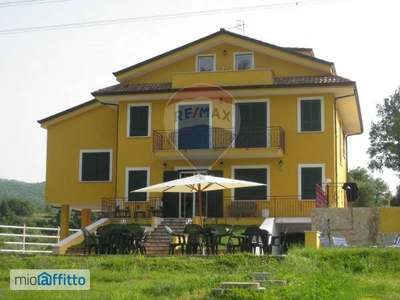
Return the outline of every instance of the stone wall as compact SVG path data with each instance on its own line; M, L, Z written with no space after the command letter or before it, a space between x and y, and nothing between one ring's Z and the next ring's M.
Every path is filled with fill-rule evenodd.
M369 208L322 208L314 209L312 213L312 231L319 231L324 234L328 233L332 236L336 236L345 237L347 242L350 245L363 246L370 246L374 245L381 246L389 245L393 244L394 237L400 233L400 232L388 232L382 233L380 229L382 222L387 222L392 220L381 220L381 210L387 208L371 207ZM393 222L398 222L398 220L393 220Z

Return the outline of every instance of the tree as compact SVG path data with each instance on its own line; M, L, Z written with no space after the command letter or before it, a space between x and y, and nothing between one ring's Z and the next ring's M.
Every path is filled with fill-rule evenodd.
M380 171L384 168L390 169L396 172L400 172L400 88L389 98L384 99L383 104L377 104L377 115L379 119L376 123L372 122L371 129L369 134L370 146L367 152L371 160L368 166L371 170L378 170Z
M400 206L400 186L397 186L396 189L396 193L394 197L392 198L390 202L391 206Z
M375 206L379 205L382 199L391 199L392 197L388 184L380 178L374 179L368 172L365 168L357 168L349 171L348 178L350 182L356 182L359 189L358 193L359 197L357 203L357 207L368 207Z

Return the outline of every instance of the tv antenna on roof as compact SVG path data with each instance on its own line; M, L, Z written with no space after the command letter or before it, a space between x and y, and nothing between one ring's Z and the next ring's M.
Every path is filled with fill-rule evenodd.
M228 28L228 30L235 29L240 29L238 30L242 29L242 34L244 37L245 33L245 22L242 20L236 20L236 25L234 27Z

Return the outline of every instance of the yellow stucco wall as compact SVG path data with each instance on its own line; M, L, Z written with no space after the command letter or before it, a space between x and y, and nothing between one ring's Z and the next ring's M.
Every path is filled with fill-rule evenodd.
M400 231L400 208L390 207L392 208L382 209L380 211L380 232L383 234L393 233L397 233L397 235Z
M345 164L335 173L335 163L339 160L333 158L338 153L335 148L335 137L334 94L310 94L304 93L296 95L269 95L245 96L235 97L236 101L268 101L268 126L281 126L285 132L286 153L280 158L221 158L224 162L224 176L231 177L231 167L242 165L259 165L268 166L270 174L270 195L299 195L299 165L316 164L324 166L323 180L329 178L333 181L339 177L344 177ZM189 56L182 52L180 57L176 57L172 64L159 68L155 71L145 72L145 66L139 69L146 74L132 78L126 83L170 82L177 87L183 87L189 83L195 83L196 59L197 55L214 54L216 58L216 71L234 70L234 53L254 52L254 69L269 69L273 77L284 76L304 76L329 74L329 70L326 66L317 68L312 62L308 65L303 62L290 61L277 57L279 50L269 49L266 54L263 48L249 43L240 46L225 43ZM124 168L132 166L139 167L150 167L151 184L162 181L162 160L156 158L152 152L152 137L134 138L126 138L126 131L121 131L120 137L118 179L126 178ZM298 98L316 97L324 100L324 131L319 133L298 133ZM171 130L175 128L164 128L164 109L169 99L160 99L142 102L151 103L152 115L152 130ZM121 102L121 116L119 124L119 128L126 128L127 106L130 102ZM223 74L225 85L236 84L237 72L228 72ZM168 161L168 166L171 171L188 165L184 160L180 161ZM125 182L118 181L118 196L126 196L126 186ZM252 83L257 79L252 77L260 74L249 74L242 79L243 85ZM208 83L207 74L201 73L201 83ZM214 84L216 73L210 72L209 77L210 82ZM280 160L284 162L281 170L277 164ZM179 74L174 82L173 74ZM225 191L225 196L229 195L231 191ZM234 90L225 89L233 94ZM188 81L182 80L187 75ZM266 75L266 83L270 80ZM250 50L249 45L255 47ZM247 94L252 95L251 91Z
M255 51L247 48L224 44L201 52L195 55L177 60L177 61L172 64L158 68L155 72L149 71L145 74L130 80L124 83L130 84L132 83L165 82L171 82L171 74L178 73L185 73L196 72L196 63L197 55L204 55L215 54L216 66L216 71L227 71L234 70L234 59L235 53L254 53L254 69L272 69L275 77L296 76L300 76L323 75L323 72L309 67L286 61L282 59ZM245 77L243 85L247 84ZM223 54L226 49L226 55ZM227 84L229 85L229 81L227 80Z
M112 165L115 166L117 111L106 106L101 106L91 110L50 126L47 129L47 161L46 184L46 202L49 204L80 204L84 203L95 204L101 204L101 197L114 196L115 172L112 176L113 180L110 182L79 182L79 174L80 150L111 149L113 154L113 160Z
M89 203L98 203L102 197L128 197L126 177L126 168L148 168L150 172L150 184L161 182L163 178L163 159L158 158L153 152L153 130L176 129L164 127L164 111L169 99L152 94L142 101L138 95L134 102L118 95L119 111L106 106L98 107L48 127L48 150L46 200L48 204ZM344 141L340 116L334 116L335 94L326 92L315 94L312 88L303 88L301 94L282 93L283 89L275 94L266 89L248 89L246 94L239 94L237 90L227 88L228 92L237 95L235 101L266 101L268 105L268 126L280 126L285 132L286 152L280 157L249 158L245 156L240 158L219 158L224 161L223 171L225 177L231 177L232 167L247 165L261 165L269 168L269 195L299 195L299 165L316 164L324 166L323 180L329 178L333 181L341 181L346 179L346 158L343 153ZM291 76L306 76L330 74L331 66L314 60L308 60L273 47L269 48L256 43L244 42L239 43L237 38L227 36L221 44L209 39L204 43L153 61L118 76L118 80L124 83L172 82L175 74L188 72L186 76L191 77L195 71L197 54L216 54L216 71L228 71L223 75L227 85L237 84L237 72L227 72L234 69L234 53L254 52L254 69L263 69L269 71L249 72L243 79L243 85L259 82L257 76L265 76L266 83L270 83L274 77ZM113 168L112 181L104 183L79 183L79 151L85 149L113 149ZM324 132L308 133L298 131L298 102L300 98L323 98ZM127 137L128 105L135 103L151 104L151 133L149 137ZM190 166L185 160L167 160L167 171ZM175 82L179 87L188 83L180 74ZM343 204L343 193L339 189L337 202ZM201 74L202 83L207 83L207 73ZM210 77L214 82L216 73L210 73ZM231 191L224 191L224 196L229 196ZM212 126L218 126L218 121L213 122ZM221 170L216 164L212 168ZM282 159L282 168L278 166ZM198 51L193 51L196 46Z
M324 165L325 171L323 179L330 178L333 182L335 178L335 165L334 122L334 117L332 113L334 97L332 94L322 94L317 96L324 99L324 132L312 133L304 133L298 132L297 122L298 114L298 97L313 97L309 94L298 95L260 96L249 98L238 98L237 101L264 100L268 102L268 108L269 126L281 126L285 131L286 152L283 157L263 158L219 158L224 161L223 171L225 177L232 177L231 171L233 166L254 165L260 165L269 167L270 181L270 195L299 195L299 180L298 171L299 164L317 164ZM150 183L154 184L163 181L162 166L164 161L157 158L152 151L152 137L143 137L127 138L127 109L130 102L123 102L120 106L119 128L123 129L119 133L118 185L117 194L121 197L127 197L126 184L126 168L133 167L145 167L150 169ZM164 130L163 114L167 100L142 101L141 103L151 103L152 117L152 130ZM173 170L190 165L184 160L167 160L168 170ZM224 191L224 196L231 196L231 191ZM343 173L346 168L344 163L339 171ZM278 166L281 159L283 163L282 169ZM220 169L216 164L212 169ZM344 196L339 193L339 197Z

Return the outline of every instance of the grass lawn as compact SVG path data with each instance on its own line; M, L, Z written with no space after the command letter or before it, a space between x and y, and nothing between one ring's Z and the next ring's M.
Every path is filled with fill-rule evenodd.
M220 299L365 299L400 299L399 279L400 269L400 249L382 249L360 248L308 250L299 248L292 248L285 260L267 256L258 257L246 254L211 256L196 256L152 257L129 255L85 256L20 255L0 254L0 299L130 299L216 299L211 291L224 281L250 281L249 276L250 272L270 272L273 279L287 280L287 286L269 286L264 293L236 289L217 298ZM91 289L87 291L10 291L9 286L10 269L79 269L90 269L91 275Z

